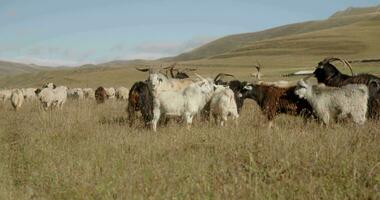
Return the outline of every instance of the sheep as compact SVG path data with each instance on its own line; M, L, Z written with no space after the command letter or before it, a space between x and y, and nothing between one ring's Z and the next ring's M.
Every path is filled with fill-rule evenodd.
M125 87L120 87L116 89L115 95L118 100L128 100L129 89Z
M340 87L342 88L332 87L327 87L324 85L312 85L308 83L307 84L304 80L300 80L296 89L295 94L301 98L306 99L311 105L317 117L321 119L325 125L329 125L330 118L337 119L343 119L351 115L354 122L358 124L364 124L366 120L367 105L368 99L368 87L363 84L350 84Z
M0 100L3 102L7 102L5 101L10 100L12 92L12 90L6 89L2 90L0 92Z
M48 88L55 89L56 87L57 86L53 83L47 83L43 84L42 88Z
M107 98L108 100L108 97L105 89L102 86L98 87L95 91L95 98L97 103L99 104L104 103Z
M214 118L217 125L219 120L220 122L220 126L224 126L224 124L227 120L227 118L230 114L234 120L236 121L239 116L236 103L235 101L235 97L234 93L230 88L221 86L218 86L214 92L210 102L210 112Z
M57 107L61 109L62 109L63 105L66 101L67 97L67 87L63 86L59 86L54 89L47 87L49 88L44 88L41 90L36 92L41 103L45 111L51 107Z
M24 95L24 99L28 101L33 101L37 99L37 97L35 93L35 91L38 89L34 88L24 88L26 89L22 89L23 95Z
M132 126L134 124L136 117L136 111L140 111L146 128L148 127L153 118L153 94L150 88L148 83L146 82L139 81L139 82L134 83L129 92L128 97L128 105L127 110L128 116L129 126Z
M22 105L24 101L24 95L21 89L17 89L13 91L11 95L11 104L13 107L16 112Z
M312 108L310 104L305 100L300 98L296 95L294 93L296 86L286 88L270 85L254 84L250 83L243 87L242 94L243 98L249 98L254 100L260 107L263 113L267 118L269 122L269 128L273 127L273 120L276 115L280 113L284 113L292 115L302 115L306 118L310 118L312 115Z
M84 93L82 89L80 88L71 88L67 90L67 97L72 98L70 99L83 100L84 98Z
M153 117L152 124L153 131L157 131L157 124L162 114L165 116L182 116L185 120L189 129L193 119L194 115L201 111L206 104L210 100L213 90L213 81L201 78L203 80L191 84L182 91L162 91L159 93L153 93L154 97Z
M91 88L83 88L82 91L83 89L84 98L89 99L95 99L95 93L93 89Z
M104 88L106 92L108 99L112 99L115 98L115 94L116 92L114 88L112 87L108 88Z

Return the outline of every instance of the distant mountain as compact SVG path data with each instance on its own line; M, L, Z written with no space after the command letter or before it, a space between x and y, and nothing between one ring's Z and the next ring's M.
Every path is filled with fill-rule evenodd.
M172 58L164 60L179 61L185 61L194 60L217 57L223 55L229 54L229 53L239 51L238 49L243 48L250 44L252 48L255 48L251 45L261 41L266 41L267 46L271 45L269 40L285 37L289 37L307 33L309 33L332 29L347 26L361 22L366 22L370 21L376 24L380 19L380 5L375 7L357 8L349 8L343 11L340 11L334 14L326 20L316 21L311 21L281 26L262 31L251 33L246 33L227 36L216 40L204 45L189 52L184 53ZM297 46L302 47L302 43Z
M0 61L0 76L9 75L15 75L25 73L39 72L40 71L49 70L52 68L46 67L30 64L24 64L12 62L4 61Z

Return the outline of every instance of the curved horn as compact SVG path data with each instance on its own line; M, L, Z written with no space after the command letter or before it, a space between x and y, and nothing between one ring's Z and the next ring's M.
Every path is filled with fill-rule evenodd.
M177 64L178 63L174 63L168 66L163 68L164 69L169 69L174 68Z
M150 68L138 68L136 67L135 69L142 72L147 72L151 70Z
M219 73L214 79L214 83L215 82L219 80L219 78L223 78L225 76L236 77L234 75L230 74L223 73Z
M324 63L328 63L336 61L339 61L344 65L348 67L350 71L352 76L354 75L353 72L352 68L349 62L345 60L338 57L327 57L329 58L325 58L322 62Z

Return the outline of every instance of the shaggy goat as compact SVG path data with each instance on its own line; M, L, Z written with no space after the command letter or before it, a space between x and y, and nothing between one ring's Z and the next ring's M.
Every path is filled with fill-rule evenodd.
M128 112L129 125L132 126L136 118L136 111L140 111L144 121L145 125L147 128L150 122L153 118L153 95L149 87L149 83L139 81L139 82L134 83L129 92L128 97L129 95L128 101L127 114Z
M324 85L312 85L307 83L303 80L299 80L297 88L294 93L301 98L306 99L310 103L313 108L315 114L322 120L325 125L329 125L330 118L337 119L343 119L351 115L354 122L358 124L364 124L366 120L367 105L368 97L368 89L366 85L362 84L350 84L340 87L342 88L332 87L327 87Z
M260 107L262 111L266 116L269 121L269 128L273 125L272 119L279 113L284 113L294 115L302 115L305 117L311 117L312 113L312 108L309 103L305 100L298 97L294 93L296 86L285 88L274 86L265 85L257 84L249 84L244 87L242 92L243 98L250 98L257 102Z
M97 103L100 104L105 102L105 101L108 97L105 89L103 89L105 88L101 86L99 87L95 90L95 98Z
M198 82L193 83L187 87L182 91L162 91L159 93L154 93L154 103L153 114L152 127L154 131L156 131L158 122L162 114L165 116L182 116L185 120L189 129L192 122L194 115L201 111L210 99L213 91L213 84L212 80L209 80L199 77L203 80Z
M369 90L370 101L375 101L373 102L368 102L368 116L371 118L375 117L380 111L380 107L371 107L376 105L376 101L375 97L377 92L380 88L380 84L375 85L370 87L371 80L372 81L380 82L380 78L376 76L369 74L362 74L354 75L351 68L350 64L345 60L338 58L333 57L331 58L326 58L322 61L318 63L318 65L313 74L317 79L319 83L323 83L328 86L336 87L340 87L349 84L364 84L368 86ZM339 61L341 62L350 69L352 76L346 75L341 73L335 66L330 63L335 61Z
M232 118L236 121L239 116L235 99L234 93L230 88L222 86L218 86L218 87L214 92L212 97L210 101L210 111L214 118L216 123L220 122L220 126L224 126L224 124L227 120L228 116L232 116Z

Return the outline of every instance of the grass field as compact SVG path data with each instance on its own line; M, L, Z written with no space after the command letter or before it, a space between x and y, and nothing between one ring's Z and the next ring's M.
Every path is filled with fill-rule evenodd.
M275 121L275 128L268 130L266 119L253 101L247 100L237 126L230 122L226 128L217 127L214 123L195 121L190 132L180 124L171 123L166 127L160 127L157 133L142 128L140 124L131 128L127 125L126 102L110 101L98 106L92 101L75 101L69 100L62 110L43 112L38 102L27 102L17 113L11 109L10 103L0 104L0 199L380 199L380 122L368 121L364 126L357 126L351 122L342 122L326 128L315 122L304 123L301 118L281 114ZM78 68L66 68L48 69L0 62L0 88L38 87L47 82L73 87L111 87L125 86L130 88L133 82L147 79L147 74L135 71L134 67L168 65L176 61L183 67L194 67L201 76L214 77L221 72L234 74L238 80L252 80L249 74L256 71L253 67L257 60L262 63L263 81L287 80L294 83L301 77L281 77L281 75L300 70L313 70L319 61L328 56L338 56L349 60L379 58L380 46L378 36L380 29L378 7L367 9L355 9L337 13L326 21L308 22L280 27L260 32L235 35L226 37L174 58L154 61L118 61L97 65L89 65ZM380 74L380 63L353 63L354 73L365 73ZM339 70L347 74L349 70L338 65Z
M338 124L325 128L314 122L305 123L300 118L282 115L275 120L276 128L268 131L266 121L253 101L247 101L242 112L238 127L231 123L225 128L220 128L211 123L196 121L189 132L181 125L173 123L166 127L160 127L157 133L142 129L138 126L130 128L126 124L125 102L109 101L102 106L90 101L78 102L69 100L62 111L46 112L42 111L37 103L28 102L19 112L14 112L9 105L2 105L0 119L0 159L0 199L240 199L380 199L380 122L369 122L363 126L356 126L350 122Z

